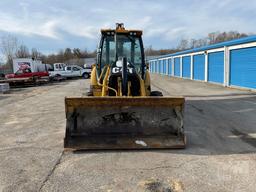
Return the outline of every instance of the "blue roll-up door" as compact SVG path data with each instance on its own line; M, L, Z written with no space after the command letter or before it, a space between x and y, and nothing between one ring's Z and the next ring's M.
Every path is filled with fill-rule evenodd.
M191 58L190 56L186 56L182 58L182 77L189 78L191 77Z
M203 54L198 54L200 55L195 55L193 59L193 79L198 80L205 80L205 55Z
M162 68L161 74L165 73L164 72L164 60L161 60L162 66L162 67L161 70Z
M158 61L160 62L160 74L164 73L163 72L163 60Z
M162 71L162 61L161 60L157 61L159 62L159 75Z
M243 87L256 89L256 47L249 47L251 48L247 48L232 50L230 52L230 85L238 86Z
M166 70L165 74L168 74L168 59L166 59L165 62L165 66Z
M172 60L170 59L168 59L168 75L171 76L172 74Z
M174 61L174 76L180 76L180 58L175 58Z
M161 74L165 73L164 72L164 60L161 61L162 65L162 70Z
M156 74L157 72L157 61L155 61L155 62L154 66L155 64L154 71Z
M157 68L158 70L157 72L159 75L161 67L160 62L160 60L158 60L157 63L158 67Z
M163 74L166 74L166 60L163 60Z
M159 59L158 61L158 74L160 74L161 70L161 64Z
M164 62L165 61L161 60L161 74L163 74L164 68Z
M160 60L161 66L160 70L160 74L164 73L163 72L163 60Z
M208 55L208 81L211 82L220 83L224 83L224 51L220 51L222 52L218 52L210 53Z

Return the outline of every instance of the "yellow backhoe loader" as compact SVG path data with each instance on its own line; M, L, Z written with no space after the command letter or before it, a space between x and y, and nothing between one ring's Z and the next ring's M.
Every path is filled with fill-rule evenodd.
M64 148L69 148L77 150L100 149L139 149L162 148L185 148L185 138L183 124L183 110L185 101L183 97L164 97L160 91L151 91L150 80L150 75L145 60L142 38L142 31L138 30L126 30L123 24L117 23L115 29L101 29L101 38L97 52L97 61L92 70L90 90L86 96L65 98L66 118L66 132L64 142Z

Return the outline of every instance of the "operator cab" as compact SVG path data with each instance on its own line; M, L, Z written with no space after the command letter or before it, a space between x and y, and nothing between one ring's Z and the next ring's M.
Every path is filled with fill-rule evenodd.
M124 25L117 23L116 26L116 30L106 29L101 30L102 35L98 50L97 58L98 70L99 75L106 64L110 65L111 69L111 74L117 74L121 72L122 68L122 59L126 57L127 63L127 70L128 74L136 73L136 74L140 75L143 80L145 72L144 50L141 35L142 37L142 31L134 30L125 30Z

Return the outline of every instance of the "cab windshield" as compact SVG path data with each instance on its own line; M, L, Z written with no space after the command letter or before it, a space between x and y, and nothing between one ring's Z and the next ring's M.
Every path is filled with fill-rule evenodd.
M101 69L105 64L115 65L116 61L124 57L126 57L127 58L128 66L133 67L134 67L137 72L139 73L141 72L142 64L142 59L140 42L140 38L135 36L126 35L120 34L119 34L115 37L114 35L110 36L106 36L103 41L103 44L101 58ZM116 37L116 42L115 40Z

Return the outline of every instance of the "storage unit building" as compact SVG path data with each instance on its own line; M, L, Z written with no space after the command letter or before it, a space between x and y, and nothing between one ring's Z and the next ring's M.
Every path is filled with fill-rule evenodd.
M256 90L256 35L248 37L230 41L184 51L158 57L149 61L150 65L154 65L151 70L154 72L175 77L179 77L213 83L231 87L238 87Z

